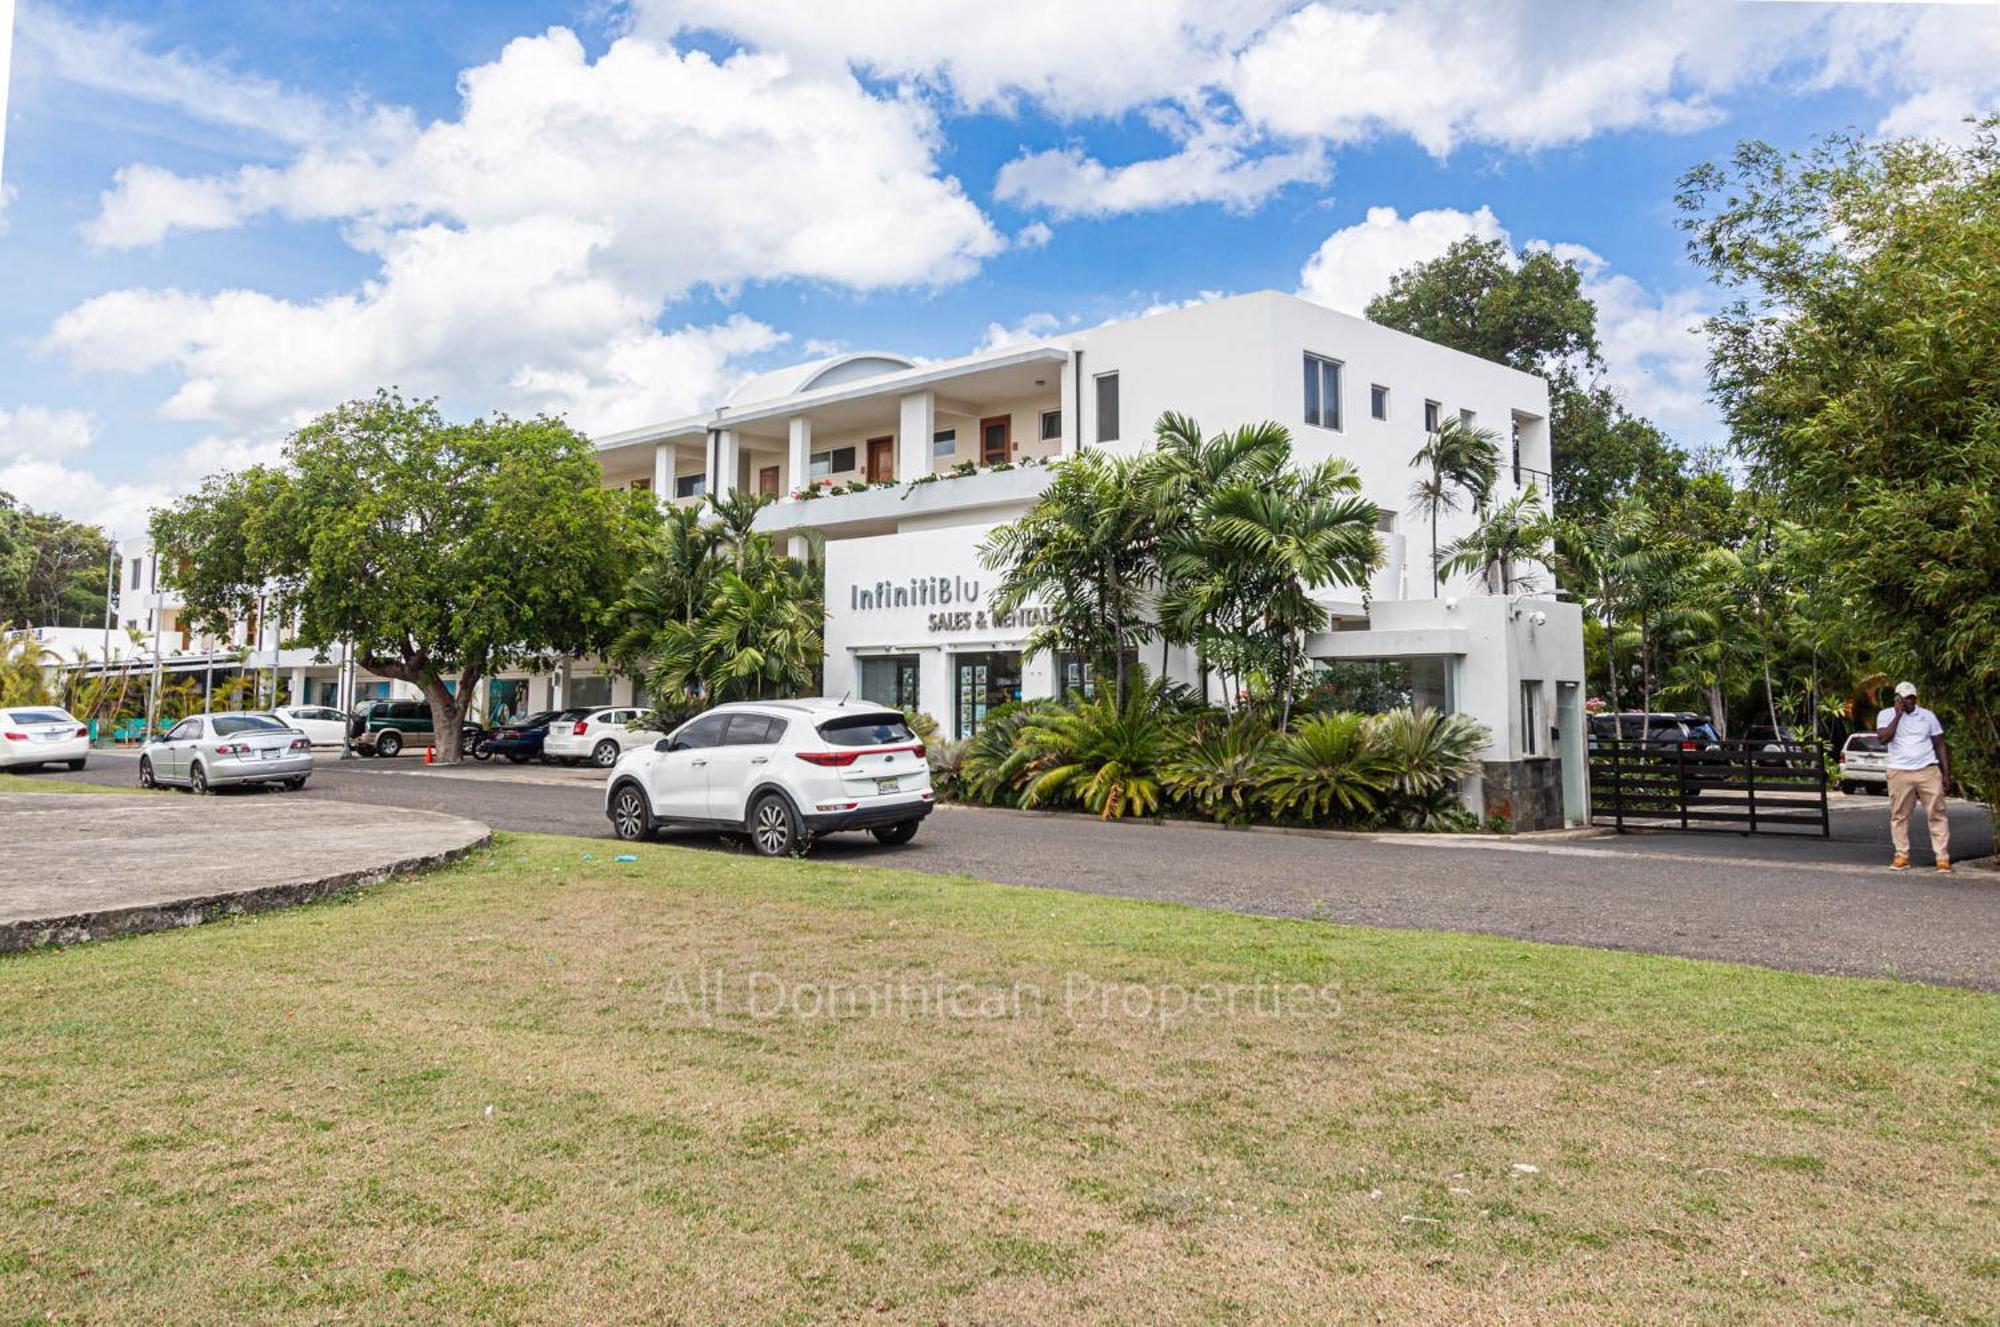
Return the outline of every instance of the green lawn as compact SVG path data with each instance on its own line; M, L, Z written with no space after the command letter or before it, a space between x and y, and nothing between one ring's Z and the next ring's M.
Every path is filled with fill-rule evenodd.
M127 787L95 784L63 779L49 775L27 775L0 773L0 793L138 793L145 791L134 785Z
M459 866L341 902L0 963L0 1322L1118 1322L1991 1320L2000 1301L2000 1002L1983 994L1507 942L1270 920L882 870L646 846L621 865L610 842L507 835ZM1259 983L1227 1012L1156 1016L1177 987ZM1326 989L1272 1012L1271 982ZM840 1017L807 1016L839 984Z

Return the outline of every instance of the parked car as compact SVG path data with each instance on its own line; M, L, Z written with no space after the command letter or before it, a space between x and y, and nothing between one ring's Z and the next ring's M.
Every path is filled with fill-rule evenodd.
M1813 772L1824 757L1812 733L1787 726L1774 728L1770 725L1752 725L1746 732L1746 740L1756 745L1756 763L1761 767L1774 767L1801 772Z
M661 735L657 730L636 728L637 721L647 712L642 706L607 706L566 713L561 722L551 723L544 738L542 752L547 758L571 762L586 759L601 768L612 768L625 752L654 741Z
M1855 733L1846 738L1839 756L1839 791L1852 794L1863 789L1887 793L1886 746L1875 733Z
M619 760L606 783L606 813L618 838L641 841L663 825L705 827L747 835L755 852L772 857L803 853L819 835L865 829L886 845L907 843L934 807L926 749L899 712L868 703L811 699L721 705Z
M363 704L348 718L348 744L361 754L394 757L406 749L435 746L430 705L426 701L377 701ZM482 731L475 725L462 725L462 750L473 750Z
M1695 712L1631 712L1593 715L1588 722L1587 749L1595 756L1611 740L1638 746L1626 750L1628 759L1638 756L1684 774L1686 784L1722 782L1729 776L1729 757L1723 750L1710 719Z
M348 719L338 708L323 706L282 706L272 711L272 715L288 726L304 733L315 747L343 747L347 737Z
M268 713L199 714L183 719L163 735L150 739L140 751L139 782L142 787L183 786L198 794L223 786L275 783L295 790L304 787L314 767L310 738Z
M501 755L512 763L521 764L537 759L546 759L543 752L544 743L552 723L572 724L591 712L585 708L560 711L548 711L531 714L487 732L482 738L474 754L482 760Z
M59 763L74 771L85 769L89 746L89 729L60 706L23 706L0 710L0 768L24 768Z

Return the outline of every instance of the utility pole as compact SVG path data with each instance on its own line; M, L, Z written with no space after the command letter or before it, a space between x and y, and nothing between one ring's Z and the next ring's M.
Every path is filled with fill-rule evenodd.
M163 675L163 660L161 650L161 635L163 623L163 601L159 586L158 571L158 554L156 549L151 555L150 584L154 601L152 614L153 622L153 675L148 697L147 738L151 738L157 730L159 691Z

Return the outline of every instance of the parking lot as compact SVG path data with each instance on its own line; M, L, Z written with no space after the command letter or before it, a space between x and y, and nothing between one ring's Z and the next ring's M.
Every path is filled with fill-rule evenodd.
M1735 835L1652 834L1551 841L1472 839L1448 836L1330 836L1227 830L1192 824L1101 824L1080 816L941 807L912 844L892 849L859 834L827 839L815 852L823 859L1353 924L1480 932L1527 939L1739 961L1817 972L1899 977L2000 989L2000 876L1976 867L1944 879L1927 870L1889 873L1884 799L1836 797L1834 839L1750 839ZM427 769L418 757L344 762L328 757L303 793L250 794L429 809L474 818L501 829L606 837L600 771L496 764ZM1962 861L1992 852L1991 824L1981 807L1959 804L1952 819ZM136 760L129 755L99 753L81 779L115 784L136 781ZM685 846L741 852L712 834L669 835Z

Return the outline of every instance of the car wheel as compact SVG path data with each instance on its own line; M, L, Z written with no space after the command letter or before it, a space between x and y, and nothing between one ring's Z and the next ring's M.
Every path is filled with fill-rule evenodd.
M509 763L519 765L528 763L531 757L525 753L511 752L505 756Z
M197 795L205 795L210 791L208 777L202 764L197 762L192 765L189 778L189 787L191 792Z
M1850 781L1843 780L1838 783L1838 791L1843 794L1850 795L1856 793L1857 785Z
M612 799L611 816L614 832L619 839L627 841L640 841L649 837L648 811L644 797L638 788L628 783L621 786Z
M304 777L298 777L285 780L283 786L291 791L301 791L306 785L308 780Z
M86 759L77 759L66 762L67 768L71 771L83 771L86 767Z
M599 742L593 749L592 760L598 768L610 768L616 765L622 750L615 740L607 739Z
M393 758L399 755L402 745L402 741L399 735L393 732L385 732L379 737L375 747L376 754L386 758Z
M491 759L494 754L489 743L484 741L479 741L472 746L471 753L474 759L481 762L485 762Z
M158 786L153 768L149 758L142 756L139 763L138 779L140 788L151 789Z
M799 820L786 797L777 793L767 793L758 799L751 808L749 822L751 847L760 855L773 858L805 853L807 845Z
M870 831L879 843L892 846L908 843L914 838L921 822L914 819L886 826L876 828Z

